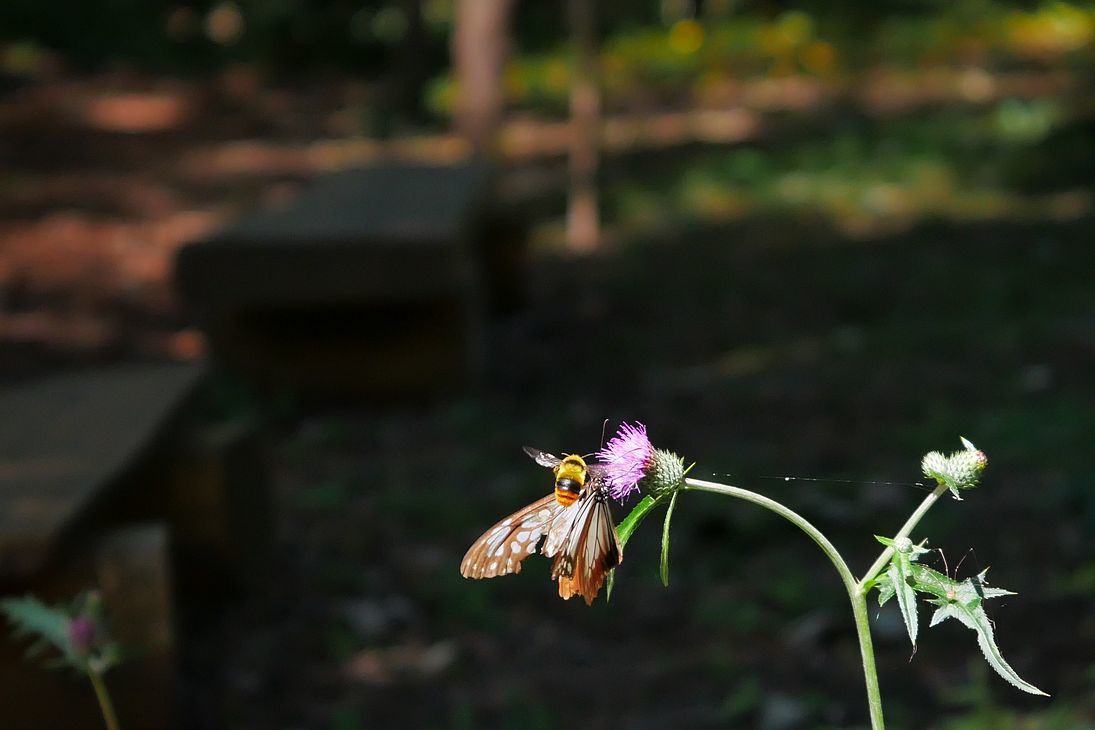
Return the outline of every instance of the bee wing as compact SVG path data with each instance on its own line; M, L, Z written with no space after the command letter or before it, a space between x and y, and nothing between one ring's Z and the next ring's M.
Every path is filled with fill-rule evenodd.
M557 502L553 493L519 510L495 524L474 542L461 561L460 572L464 577L478 579L520 572L522 560L534 552L545 531L564 507Z
M551 454L535 448L534 447L524 446L523 449L536 463L547 468L553 468L557 466L561 463L561 459Z
M604 581L607 572L619 565L623 557L608 502L608 495L601 482L595 481L587 489L573 508L574 514L569 520L567 534L555 557L552 568L552 577L558 580L560 597L567 599L575 595L581 595L589 606L592 602Z

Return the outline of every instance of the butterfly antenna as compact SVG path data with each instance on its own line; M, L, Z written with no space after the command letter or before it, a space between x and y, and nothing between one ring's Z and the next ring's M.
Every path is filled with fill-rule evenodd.
M605 434L607 426L609 419L605 418L602 427L602 433L601 437L600 448L604 447ZM583 459L587 459L596 455L596 451L588 454L583 455Z

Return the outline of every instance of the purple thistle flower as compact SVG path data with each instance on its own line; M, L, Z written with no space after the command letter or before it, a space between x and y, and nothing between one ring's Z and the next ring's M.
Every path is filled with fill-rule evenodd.
M654 448L647 435L646 426L636 421L635 425L622 423L614 437L601 449L595 455L602 467L610 495L621 502L633 492L639 491L639 482L645 478L654 461L655 453Z

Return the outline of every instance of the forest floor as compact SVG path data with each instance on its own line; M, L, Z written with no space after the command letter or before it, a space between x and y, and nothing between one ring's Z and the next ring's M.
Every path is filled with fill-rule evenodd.
M839 581L802 534L747 505L686 494L674 522L670 588L657 580L658 521L652 518L630 542L611 603L564 603L555 596L545 561L532 559L520 575L473 584L458 576L459 557L481 530L549 489L548 477L519 451L524 443L555 451L594 451L605 419L646 422L655 442L697 462L696 472L782 497L823 528L861 571L921 498L919 456L972 439L991 459L982 487L960 502L940 501L917 533L945 552L930 564L966 576L991 566L990 581L1020 594L989 607L1003 653L1022 676L1054 695L1050 700L1022 695L983 667L973 633L957 625L924 629L914 656L893 605L877 613L878 666L893 728L1072 728L1095 726L1095 625L1093 621L1095 505L1089 443L1095 428L1095 291L1090 169L1083 117L1064 119L1040 136L992 138L991 129L1015 130L1007 107L969 110L959 102L895 119L834 107L803 122L731 142L695 140L609 161L605 168L608 246L589 258L568 257L556 246L561 196L540 195L525 309L491 325L489 374L483 387L427 405L317 405L257 392L225 378L209 407L229 417L258 416L269 434L278 503L278 542L267 589L192 620L183 667L185 713L193 727L764 727L848 727L866 724L857 649ZM194 359L205 347L170 294L170 264L176 249L254 206L287 200L311 174L392 153L392 146L352 137L360 88L344 80L287 92L239 70L205 84L116 76L45 83L8 92L0 101L0 136L8 162L0 176L0 380L119 359ZM441 134L399 147L400 153L450 159L460 147ZM514 173L522 181L556 165L548 155ZM1048 111L1028 99L1018 114L1029 126Z

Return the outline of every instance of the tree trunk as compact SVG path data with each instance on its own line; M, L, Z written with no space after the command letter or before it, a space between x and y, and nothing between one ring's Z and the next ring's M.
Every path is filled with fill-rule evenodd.
M600 83L597 57L595 0L569 0L569 16L574 52L570 99L571 125L570 184L567 217L567 247L574 252L589 252L597 248L600 237L600 224L598 206L597 181L600 120Z
M496 149L496 135L503 109L503 72L510 45L508 27L514 0L457 0L455 23L452 45L452 52L458 90L455 118L456 129L468 140L475 154L492 156Z

